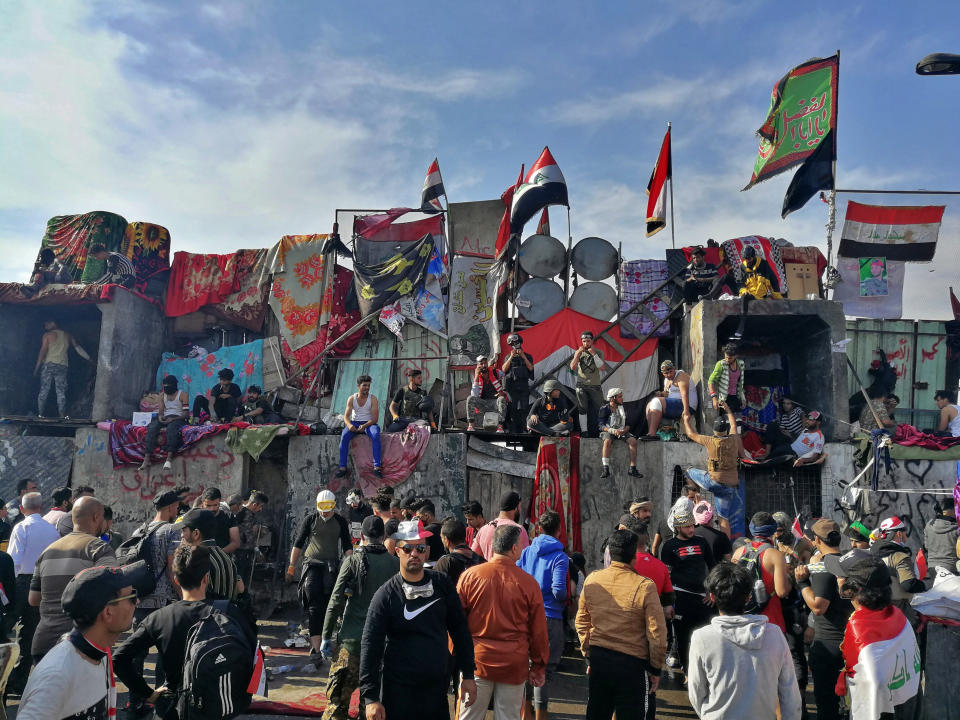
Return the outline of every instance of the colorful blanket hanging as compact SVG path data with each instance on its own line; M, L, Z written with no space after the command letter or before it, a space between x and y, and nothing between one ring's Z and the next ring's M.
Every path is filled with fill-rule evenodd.
M159 273L170 269L170 255L171 243L169 231L165 228L159 225L143 222L133 222L126 226L123 252L131 261L136 271L137 281L144 281Z
M93 244L103 244L108 251L123 252L127 221L122 217L113 213L102 211L95 211L84 214L57 216L48 220L41 248L49 248L53 250L57 258L71 273L76 281L92 283L99 279L106 271L106 262L87 257L89 249Z
M624 313L665 280L668 276L667 262L663 260L635 260L623 262L620 269L621 287L620 312ZM629 324L620 325L622 334L626 337L642 337L650 332L656 323L668 315L670 310L668 303L658 295L644 302L644 306L656 319L656 322L638 310L624 317L629 320ZM666 322L652 335L656 337L666 336L670 334L670 323ZM636 328L640 335L632 334L629 326ZM664 289L665 295L670 291Z
M321 249L328 235L312 235L284 236L276 253L273 283L270 293L269 305L280 322L282 335L291 349L297 350L313 342L320 334L320 330L329 322L332 308L335 256L322 254Z
M266 277L266 268L268 249L238 250L235 254L235 267L237 291L225 297L221 301L204 307L210 313L227 321L257 332L262 331L267 303L267 297L270 287Z
M562 438L541 438L537 456L536 469L528 517L537 518L546 510L554 510L560 515L561 521L557 539L571 551L582 553L580 508L579 465L579 436Z
M210 399L210 390L218 381L218 374L220 370L228 368L234 371L234 381L244 393L249 385L263 386L263 340L256 340L246 344L224 347L216 351L197 358L186 358L164 352L156 376L156 389L160 389L163 376L169 374L177 377L180 390L186 391L191 402L197 394Z
M175 253L169 280L166 307L166 316L175 317L188 314L196 311L205 305L220 302L239 290L236 275L236 254L194 254L180 251Z

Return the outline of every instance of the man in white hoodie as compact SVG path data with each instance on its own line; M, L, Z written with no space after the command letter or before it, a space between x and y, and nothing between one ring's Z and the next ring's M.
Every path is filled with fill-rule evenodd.
M713 568L703 584L720 615L712 619L710 624L693 632L690 645L688 676L688 693L691 704L701 720L721 720L725 718L750 718L754 720L772 720L777 717L778 703L781 720L800 720L802 701L789 648L783 633L764 616L743 614L752 589L753 579L745 569L728 562L723 562Z

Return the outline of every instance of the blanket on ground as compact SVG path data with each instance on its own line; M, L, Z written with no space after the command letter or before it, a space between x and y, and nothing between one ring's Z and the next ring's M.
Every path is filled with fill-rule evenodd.
M89 249L93 244L103 244L108 251L123 252L125 234L128 223L124 218L113 213L102 211L96 211L83 214L58 216L49 219L41 247L52 249L58 259L71 273L76 281L92 283L102 277L106 270L106 262L87 257Z
M197 394L210 399L210 390L218 381L218 372L226 367L234 371L233 382L237 384L243 393L251 385L263 386L263 340L256 340L245 344L225 347L197 358L184 358L171 353L163 353L156 375L156 390L161 388L163 376L170 374L177 377L180 390L185 391L192 402Z
M361 488L365 497L371 497L376 494L377 488L383 485L395 486L406 480L416 467L426 448L430 438L430 428L422 425L410 425L404 431L397 433L382 432L380 436L382 459L382 479L373 473L372 445L369 437L364 434L353 439L350 447L357 478L330 478L327 486L334 492L356 486ZM337 469L333 466L330 470L331 476Z
M108 446L114 469L142 463L144 458L144 440L146 433L146 427L132 425L128 420L116 420L110 425ZM196 444L205 438L225 431L232 427L232 424L208 424L206 425L185 425L181 430L181 446L179 452ZM164 448L165 439L164 434L159 433L157 445L151 458L151 463L164 462L166 452Z

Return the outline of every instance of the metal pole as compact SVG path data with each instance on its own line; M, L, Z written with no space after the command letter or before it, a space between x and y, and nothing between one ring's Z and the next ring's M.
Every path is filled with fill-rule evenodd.
M841 193L866 194L906 194L929 195L960 195L960 191L956 190L937 190L933 191L929 190L891 190L869 189L838 189L834 192Z
M836 186L837 169L838 129L839 85L839 62L840 52L838 48L836 55L837 55L837 84L835 90L837 102L834 108L833 129L833 140L834 148L832 164L832 172L834 187ZM827 226L828 235L827 238L827 266L829 269L832 265L832 250L833 232L835 228L836 206L836 189L830 192L830 198L828 202L829 208L829 214Z
M571 217L570 208L568 204L567 209L568 232L567 261L567 265L564 276L564 296L565 300L564 305L567 308L569 296L569 291L570 277L572 270L571 258L572 248L572 240Z
M671 135L670 140L670 155L669 159L670 165L670 176L669 180L670 184L670 207L671 229L671 243L672 249L675 249L675 225L674 216L673 179L672 139L671 129L672 123L668 121L668 135Z

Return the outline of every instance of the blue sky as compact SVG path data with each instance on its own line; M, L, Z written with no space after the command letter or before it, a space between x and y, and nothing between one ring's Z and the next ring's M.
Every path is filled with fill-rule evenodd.
M644 239L645 186L668 120L673 122L677 245L760 233L825 248L826 207L816 200L784 221L778 217L788 173L741 194L756 153L755 130L763 120L772 86L790 66L840 50L838 183L842 187L959 189L956 118L960 105L960 77L920 78L912 70L919 57L934 51L959 51L960 6L955 3L723 2L719 0L629 3L245 3L35 3L4 1L0 15L0 281L25 280L49 216L103 209L170 228L175 250L219 252L272 245L283 234L329 231L336 207L385 207L416 203L428 163L437 155L451 201L495 198L548 144L568 180L573 238L596 234L622 244L627 258L661 257L670 229ZM960 288L960 270L952 258L960 231L960 200L896 198L894 204L948 204L936 262L908 268L904 317L946 318L948 284ZM560 211L553 214L554 235L567 234Z

